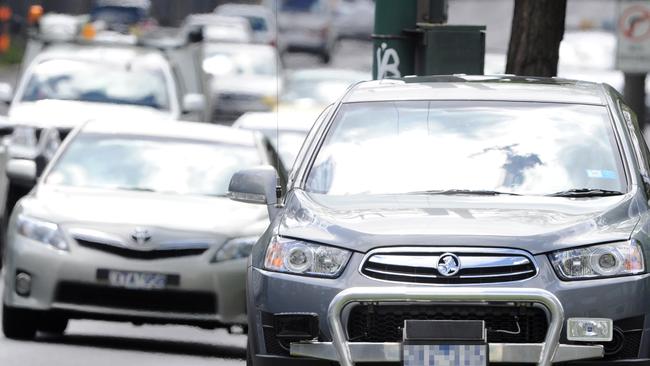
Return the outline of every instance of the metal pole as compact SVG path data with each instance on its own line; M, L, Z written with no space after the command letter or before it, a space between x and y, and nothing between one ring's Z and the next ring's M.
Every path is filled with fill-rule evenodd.
M625 99L628 104L637 115L637 117L640 129L643 131L646 125L646 116L645 93L645 89L646 73L625 73L624 76L625 77L624 94Z
M412 35L408 34L405 30L414 30L416 26L418 0L376 0L375 24L373 38L374 42L373 53L373 79L396 78L414 74L414 64L416 41Z

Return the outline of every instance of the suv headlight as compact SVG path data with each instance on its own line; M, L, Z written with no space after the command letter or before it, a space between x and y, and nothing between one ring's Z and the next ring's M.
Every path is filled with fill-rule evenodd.
M18 234L28 238L51 246L60 250L68 250L68 245L57 224L23 215L18 215L16 223Z
M553 252L549 256L552 263L559 277L565 280L575 280L613 277L638 274L644 272L645 268L643 254L640 243L635 240L613 243Z
M11 144L20 146L25 147L36 147L38 142L37 134L35 128L26 126L16 126L13 131L11 135Z
M231 260L239 259L248 257L251 253L253 246L255 245L259 238L258 236L253 236L249 237L244 237L232 239L226 242L216 253L211 261L213 263L221 262Z
M337 277L345 267L351 255L350 251L327 246L309 243L301 241L274 236L267 248L264 265L267 270L320 277Z

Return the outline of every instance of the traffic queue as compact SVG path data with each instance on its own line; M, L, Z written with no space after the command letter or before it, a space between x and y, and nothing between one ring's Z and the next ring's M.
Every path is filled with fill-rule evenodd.
M279 41L273 12L268 6L224 4L208 14L192 14L177 28L160 27L149 19L136 24L122 24L98 11L88 15L44 14L37 6L17 84L0 84L0 97L9 109L0 129L4 136L0 153L0 201L4 284L2 318L4 336L14 339L32 339L39 332L63 335L70 319L96 319L159 324L184 324L209 328L246 329L245 283L246 263L253 247L270 222L266 209L230 200L227 196L231 176L240 169L269 164L277 173L278 193L286 188L288 172L308 130L321 112L351 85L370 76L349 70L313 69L284 74L282 57L290 48Z

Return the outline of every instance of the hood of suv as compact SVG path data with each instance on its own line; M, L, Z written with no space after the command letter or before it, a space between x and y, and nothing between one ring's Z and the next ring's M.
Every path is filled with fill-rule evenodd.
M21 202L22 213L30 216L60 224L67 228L80 228L101 231L108 230L116 234L126 230L130 234L136 227L153 228L163 228L169 231L177 231L202 233L206 236L215 235L230 237L260 235L268 225L267 211L265 207L236 202L224 197L211 197L164 194L145 192L86 189L41 185L36 192Z
M641 195L630 194L619 196L592 198L571 198L532 196L406 195L382 195L332 196L308 193L295 189L288 199L286 209L281 221L279 235L343 247L362 252L380 247L403 246L458 246L519 248L537 254L574 246L628 239L638 221L642 202L637 201Z
M125 118L135 120L158 119L172 119L171 112L157 110L149 107L128 105L57 100L43 100L34 102L23 102L15 104L10 108L9 115L10 122L25 125L32 125L39 127L73 128L89 120L98 118L119 120Z

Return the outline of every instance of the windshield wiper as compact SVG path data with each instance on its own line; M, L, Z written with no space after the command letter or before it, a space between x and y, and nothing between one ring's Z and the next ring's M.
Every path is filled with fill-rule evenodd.
M618 191L610 190L595 188L578 188L552 193L547 196L564 197L600 197L609 196L622 195L625 193Z
M463 195L461 194L470 195L482 195L486 196L507 195L520 196L520 194L509 192L505 192L490 190L481 190L459 189L449 189L447 190L430 190L409 192L409 194L416 194L439 195Z

